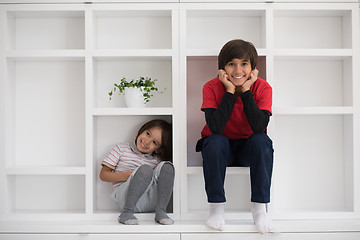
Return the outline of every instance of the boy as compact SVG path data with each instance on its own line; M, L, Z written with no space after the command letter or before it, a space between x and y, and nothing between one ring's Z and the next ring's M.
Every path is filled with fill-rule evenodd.
M225 171L227 166L243 166L250 167L251 191L251 211L257 229L261 234L271 231L271 220L266 211L266 203L270 203L270 190L273 161L273 152L272 141L265 133L271 115L272 97L272 88L265 80L258 78L257 61L257 53L255 48L251 43L238 39L226 43L221 50L218 57L219 76L205 84L203 88L203 101L201 109L205 114L206 124L201 133L202 137L197 144L197 151L202 151L205 188L210 208L210 215L206 223L209 227L219 230L223 230L225 224L224 217L224 204L226 200L224 190Z

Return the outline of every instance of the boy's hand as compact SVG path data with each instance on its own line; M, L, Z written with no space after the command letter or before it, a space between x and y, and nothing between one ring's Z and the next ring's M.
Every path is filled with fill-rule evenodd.
M255 81L257 80L258 76L258 70L255 68L250 74L250 75L247 81L245 81L245 82L241 87L241 91L244 92L248 90L250 90L250 88Z
M219 74L219 78L222 83L223 83L227 90L229 92L233 94L235 93L235 85L230 81L228 76L226 72L224 70L220 69L218 72Z

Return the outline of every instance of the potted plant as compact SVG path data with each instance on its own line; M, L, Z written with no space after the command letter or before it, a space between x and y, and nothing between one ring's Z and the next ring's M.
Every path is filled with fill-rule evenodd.
M158 92L159 90L155 85L158 79L152 79L149 77L141 77L137 80L132 79L130 82L125 77L120 80L120 83L115 83L113 88L108 94L111 101L113 94L117 91L119 91L119 95L121 94L125 95L125 102L128 107L145 107L148 102L149 102L151 97L153 96L153 92Z

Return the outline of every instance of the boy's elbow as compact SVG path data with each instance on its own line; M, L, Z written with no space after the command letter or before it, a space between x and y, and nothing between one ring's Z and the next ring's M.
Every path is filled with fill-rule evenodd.
M216 127L212 127L208 125L210 131L214 134L221 134L222 133L224 129L222 128Z

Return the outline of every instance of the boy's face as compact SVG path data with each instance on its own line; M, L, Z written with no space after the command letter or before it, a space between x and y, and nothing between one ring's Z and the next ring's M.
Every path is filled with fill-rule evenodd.
M139 135L136 141L136 144L139 151L145 154L155 152L159 149L161 145L162 133L162 129L158 127L154 127L147 130L146 130Z
M250 74L252 70L250 60L246 60L242 59L234 58L225 65L225 71L228 76L229 81L231 81L234 85L236 87L242 86L245 82L245 81L249 79Z

